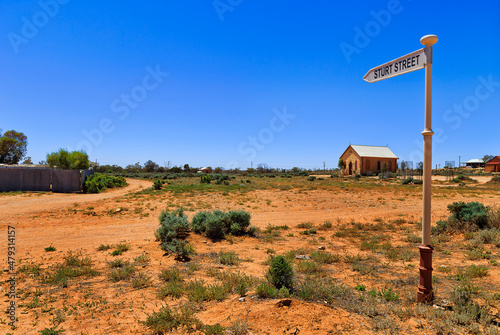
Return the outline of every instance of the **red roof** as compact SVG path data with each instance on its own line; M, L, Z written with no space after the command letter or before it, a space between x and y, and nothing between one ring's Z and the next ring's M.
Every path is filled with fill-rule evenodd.
M490 162L486 163L486 165L496 165L500 164L500 156L497 156L493 158Z

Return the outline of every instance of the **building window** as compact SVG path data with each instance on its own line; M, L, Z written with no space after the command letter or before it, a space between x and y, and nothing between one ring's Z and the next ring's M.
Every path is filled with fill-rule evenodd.
M380 171L381 169L381 165L379 160L377 163L377 170Z
M366 170L369 170L370 168L370 162L368 159L366 162Z
M388 166L389 171L392 171L392 163L393 162L389 161Z
M355 169L357 172L357 161L355 161Z

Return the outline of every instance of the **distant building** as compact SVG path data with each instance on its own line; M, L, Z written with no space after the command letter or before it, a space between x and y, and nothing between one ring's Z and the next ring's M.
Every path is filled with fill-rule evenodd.
M466 167L477 168L484 167L485 165L483 160L481 159L472 159L464 163Z
M398 158L388 147L380 146L354 145L350 145L340 157L344 162L346 167L341 171L346 175L360 174L363 175L371 175L374 173L380 173L385 163L387 163L387 171L392 172L396 172L397 168L397 162Z
M500 172L500 156L497 156L495 157L487 163L485 165L485 172Z
M201 168L198 172L199 173L212 173L212 171L211 167L205 167Z

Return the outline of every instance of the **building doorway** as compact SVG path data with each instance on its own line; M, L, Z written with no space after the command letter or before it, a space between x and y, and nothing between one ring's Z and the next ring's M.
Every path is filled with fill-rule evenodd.
M349 165L349 175L352 175L352 162L350 162Z

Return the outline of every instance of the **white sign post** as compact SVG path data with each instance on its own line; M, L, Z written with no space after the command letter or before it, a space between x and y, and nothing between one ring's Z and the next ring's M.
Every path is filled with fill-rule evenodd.
M422 133L424 140L423 183L423 204L422 227L422 243L419 247L420 255L420 265L419 269L420 277L417 293L417 301L422 302L428 302L433 300L432 279L432 255L433 249L431 245L431 186L432 164L432 136L434 133L431 128L432 92L432 45L436 43L438 39L436 35L426 35L419 40L425 47L409 54L369 70L363 79L371 83L420 69L425 68L425 127Z

